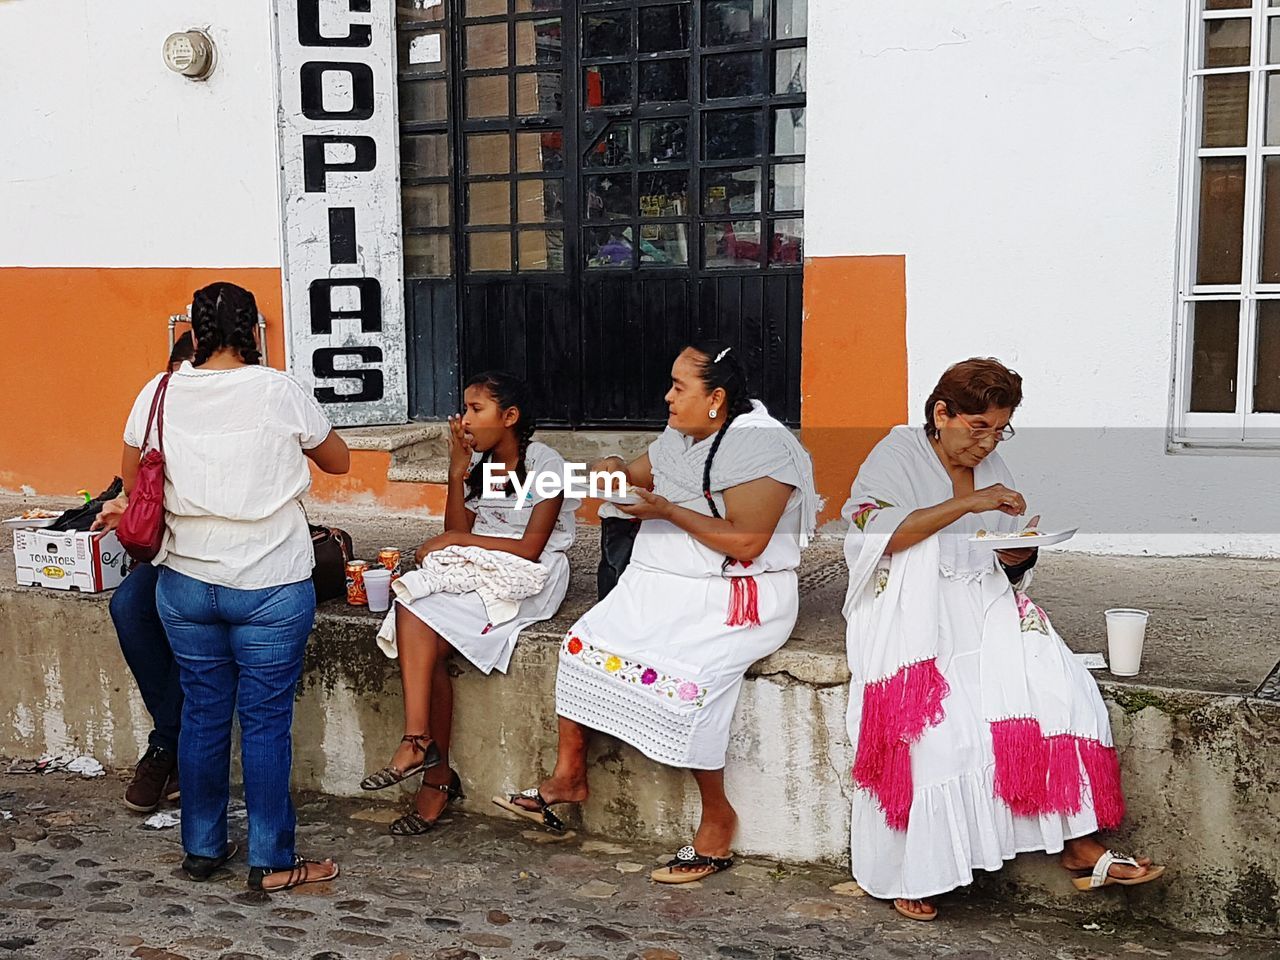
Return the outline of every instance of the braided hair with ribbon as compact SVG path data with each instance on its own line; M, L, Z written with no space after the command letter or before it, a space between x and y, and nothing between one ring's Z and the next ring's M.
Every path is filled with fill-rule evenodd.
M191 309L191 326L195 344L194 366L200 366L216 353L225 349L236 350L244 364L255 365L261 363L261 355L255 334L259 315L254 296L250 291L228 282L215 282L194 292Z

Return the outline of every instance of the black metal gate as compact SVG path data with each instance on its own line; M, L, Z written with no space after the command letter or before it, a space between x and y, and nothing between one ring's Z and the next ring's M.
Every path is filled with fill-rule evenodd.
M538 385L546 421L577 426L657 425L664 421L669 367L677 349L693 337L715 336L737 344L757 380L758 394L782 420L799 421L800 329L803 243L805 0L581 0L448 0L433 13L417 0L401 0L401 84L407 277L415 415L432 418L456 409L458 379L484 367L506 367ZM439 60L429 61L435 47L421 38L439 35Z

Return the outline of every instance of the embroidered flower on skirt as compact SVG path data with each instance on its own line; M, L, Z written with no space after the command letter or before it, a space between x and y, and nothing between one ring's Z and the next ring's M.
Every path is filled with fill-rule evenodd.
M1047 615L1026 594L1020 591L1015 591L1018 609L1021 620L1020 628L1023 633L1036 632L1048 636Z
M876 568L875 575L874 597L879 597L887 587L890 579L890 571L886 568Z
M641 686L657 695L691 704L697 708L704 708L708 687L683 678L662 673L653 668L618 656L584 641L575 634L567 637L563 647L564 652L586 665L620 681Z
M871 501L860 503L852 516L852 521L860 531L864 531L873 514L881 509L892 507L890 503L876 498Z

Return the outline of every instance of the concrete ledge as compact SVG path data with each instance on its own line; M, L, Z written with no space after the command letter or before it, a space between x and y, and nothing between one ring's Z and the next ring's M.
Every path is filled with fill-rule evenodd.
M387 452L395 452L416 444L445 439L447 426L441 423L408 423L410 424L373 427L362 427L340 428L339 432L351 450L371 450Z

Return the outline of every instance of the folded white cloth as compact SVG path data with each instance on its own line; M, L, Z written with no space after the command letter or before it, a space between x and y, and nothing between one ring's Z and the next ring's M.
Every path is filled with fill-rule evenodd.
M450 546L427 555L419 568L406 574L392 584L395 599L407 604L435 593L478 593L484 604L491 623L495 625L511 620L518 614L521 600L540 593L547 581L549 570L540 563L528 560L511 553L470 546ZM377 634L377 643L386 656L393 659L398 656L396 641L395 608L394 603Z

